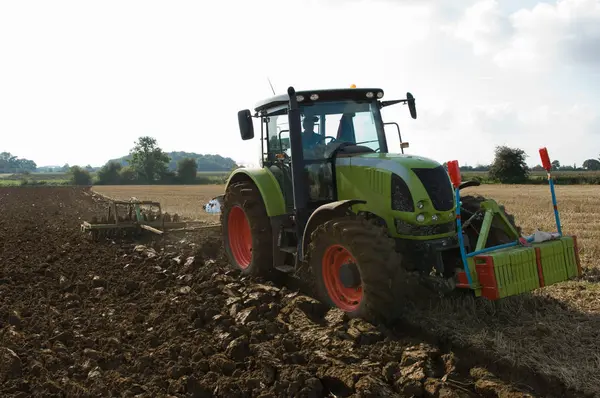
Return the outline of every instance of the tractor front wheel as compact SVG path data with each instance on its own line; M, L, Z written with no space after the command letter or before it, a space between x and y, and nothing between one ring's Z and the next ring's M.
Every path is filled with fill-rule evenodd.
M308 255L308 261L314 276L316 293L322 302L346 312L349 317L357 317L376 322L385 322L392 321L396 312L395 299L398 286L394 283L402 276L403 270L399 256L395 251L394 242L388 237L383 229L359 217L349 216L327 221L312 232Z
M262 197L256 186L250 182L240 182L229 185L224 196L221 212L221 222L225 251L230 263L245 275L264 276L272 269L273 260L272 253L272 235L270 223Z

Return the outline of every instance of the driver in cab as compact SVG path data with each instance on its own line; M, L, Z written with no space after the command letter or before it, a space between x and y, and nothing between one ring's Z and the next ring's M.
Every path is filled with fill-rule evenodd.
M314 126L319 120L317 116L306 115L302 122L303 129L302 136L302 144L305 158L311 160L323 158L324 145L324 137L314 131ZM322 183L323 175L322 165L318 164L312 164L305 166L308 176L309 197L313 200L317 200L323 196L322 190L327 189L326 184Z
M303 121L303 124L302 143L304 150L313 151L316 149L317 145L323 142L323 137L320 135L314 132L314 126L318 121L318 117L314 116L310 116L306 115Z

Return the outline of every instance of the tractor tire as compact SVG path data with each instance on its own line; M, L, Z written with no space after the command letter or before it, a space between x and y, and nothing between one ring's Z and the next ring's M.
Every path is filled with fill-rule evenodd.
M485 197L477 195L475 196L470 195L461 197L461 213L465 211L465 215L461 217L464 224L474 213L475 213L481 210L480 206L483 201L488 200ZM514 241L503 230L500 221L494 220L487 240L486 247L498 245ZM480 231L483 223L483 217L471 221L471 225L464 229L474 250L477 240ZM516 225L515 219L513 215L506 212L505 207L499 204L500 208L511 224L521 236L522 231L521 227Z
M262 197L257 187L252 182L240 182L229 185L224 196L220 219L222 229L224 248L230 264L240 271L243 275L262 276L267 276L273 268L272 232L270 223Z
M361 318L374 323L389 323L397 319L397 299L403 293L399 281L405 280L405 271L401 263L401 256L395 252L394 241L389 237L384 229L358 216L351 215L330 220L321 225L312 233L306 260L313 274L315 294L324 303L342 310L351 318ZM353 262L355 266L346 266ZM345 279L346 285L341 281Z

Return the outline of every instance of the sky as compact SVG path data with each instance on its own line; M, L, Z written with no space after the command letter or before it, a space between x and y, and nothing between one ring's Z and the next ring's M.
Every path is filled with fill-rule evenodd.
M416 98L418 119L411 119L406 106L397 105L382 110L385 122L397 121L410 148L405 151L442 162L456 158L463 165L490 164L496 145L523 148L530 166L539 163L538 149L546 145L551 157L565 164L582 164L585 159L600 157L600 0L533 1L529 0L358 0L152 1L39 1L0 1L0 150L33 160L40 166L70 164L101 166L109 159L126 155L139 136L152 135L165 151L184 151L225 155L243 164L258 165L260 156L260 140L241 141L237 124L237 113L272 95L268 77L279 95L292 86L299 90L347 87L382 87L386 99L402 99L410 91Z

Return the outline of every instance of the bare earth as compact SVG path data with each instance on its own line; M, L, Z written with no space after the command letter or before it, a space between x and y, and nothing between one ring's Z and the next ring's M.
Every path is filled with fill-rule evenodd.
M204 332L223 341L212 346L227 348L237 337L250 336L250 347L245 360L232 359L239 374L266 383L256 365L276 352L259 341L276 336L290 336L298 348L269 365L283 372L266 388L276 396L287 396L296 386L290 363L303 360L301 384L311 382L320 394L341 391L366 397L361 380L380 386L386 393L401 394L412 385L419 394L426 394L426 383L436 380L456 394L483 393L488 379L475 370L483 366L493 370L502 387L494 387L491 397L502 388L518 388L540 396L600 396L600 237L600 186L558 186L557 193L564 233L578 235L585 274L581 280L558 284L533 293L492 303L466 296L425 300L405 307L406 320L396 344L363 345L371 332L360 332L346 350L338 351L341 336L353 335L359 329L346 321L329 325L318 308L293 305L284 311L280 304L287 293L280 292L255 309L290 324L288 331L255 335L254 323L237 325L239 311L251 310L255 287L247 280L231 291L236 275L229 274L222 283L214 272L225 266L221 252L211 270L201 266L187 270L169 260L185 248L168 249L156 259L139 260L132 256L132 246L119 246L107 252L96 245L81 244L76 229L77 213L86 214L93 203L76 195L55 199L40 188L40 197L18 195L18 191L10 191L11 200L0 205L2 221L22 222L22 233L41 223L46 234L24 237L4 224L4 250L0 256L0 344L13 350L20 362L9 351L2 354L36 387L35 391L76 392L81 387L94 394L112 391L121 382L134 392L142 386L161 397L168 390L172 395L183 396L200 383L213 393L216 385L230 387L236 378L210 364L218 360L229 364L221 354L208 351L191 358L184 355ZM484 186L467 190L489 196L506 205L527 234L538 228L552 232L555 228L548 186ZM223 186L95 187L96 192L125 199L132 196L160 201L169 210L191 218L218 221L218 216L203 214L202 205L223 191ZM431 380L420 378L422 368L407 370L411 361L403 360L415 337L435 348L427 348L430 358L440 358L434 351L460 358L459 373L443 378L444 373L428 373ZM216 312L207 312L199 329L190 328L194 318L175 318L180 357L168 349L169 335L176 335L167 312L157 304L176 302L182 313L218 296L233 293L230 300L218 298L215 310L225 318L212 319ZM107 360L109 334L128 342L123 365L86 360L86 355L98 355ZM146 299L140 317L120 315L121 327L101 320L101 313ZM83 343L56 345L54 334L81 324L90 337ZM143 361L153 360L157 369L176 369L166 376L144 369ZM90 278L95 274L115 285L104 296L96 287L105 285ZM155 262L170 273L145 282ZM47 258L36 242L49 234L56 237L43 249L53 254ZM324 363L344 368L335 377L325 375ZM188 301L184 286L191 286L196 295L209 294L201 299ZM111 327L107 336L96 339L92 327ZM205 358L210 370L196 371L196 358ZM17 392L26 387L10 380L5 391ZM146 286L138 292L124 293L133 286ZM37 306L52 296L51 302L38 311ZM129 263L137 271L130 273L122 270ZM74 376L62 370L75 365ZM91 324L82 316L99 316ZM160 350L157 360L147 353ZM42 327L35 319L36 315L45 319ZM74 384L60 384L69 376ZM82 352L88 347L100 354ZM128 334L128 328L136 330L137 335ZM232 310L239 297L241 306ZM192 241L202 246L199 236ZM81 260L89 264L80 269ZM216 396L232 390L222 389ZM94 366L101 366L97 375Z
M43 397L47 396L124 397L394 397L417 396L446 397L497 396L521 397L526 390L541 396L564 395L565 389L547 383L520 385L519 380L535 381L526 373L516 377L500 369L495 376L484 368L494 364L485 357L460 352L418 333L374 327L363 320L349 320L340 312L298 292L293 283L243 278L227 266L218 234L209 229L155 236L133 242L108 239L97 242L90 241L79 232L80 221L99 215L105 205L102 198L85 190L68 187L14 188L0 188L0 397Z

